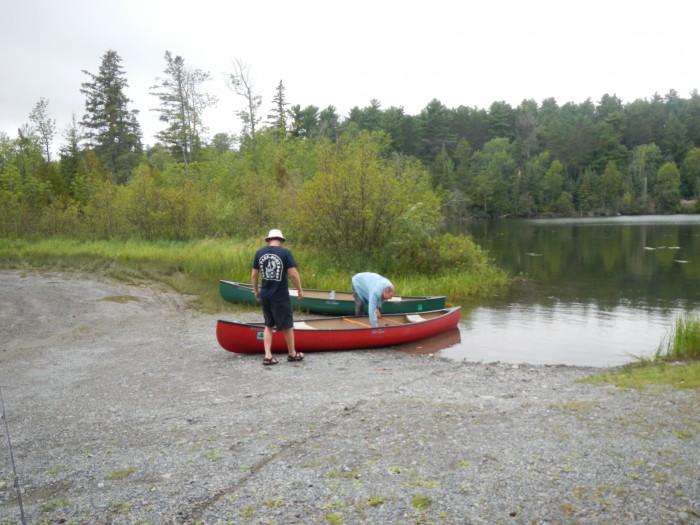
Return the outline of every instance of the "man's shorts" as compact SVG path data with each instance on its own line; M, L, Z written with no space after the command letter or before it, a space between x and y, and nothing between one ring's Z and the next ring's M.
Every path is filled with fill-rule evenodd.
M285 330L293 328L293 315L291 301L274 302L269 300L262 300L261 302L263 311L265 327L275 327L277 331Z

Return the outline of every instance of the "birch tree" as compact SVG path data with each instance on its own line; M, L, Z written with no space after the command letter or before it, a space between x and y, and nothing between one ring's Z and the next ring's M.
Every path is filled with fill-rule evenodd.
M42 97L35 106L29 116L30 121L34 124L34 129L41 144L44 157L47 162L51 162L51 148L55 134L56 124L56 120L49 117L48 108L49 101Z
M207 72L187 66L183 58L179 55L174 57L170 51L165 52L166 67L164 71L165 77L156 79L159 83L151 87L150 94L159 97L161 107L151 110L159 113L159 120L167 124L166 128L157 133L156 137L169 147L175 156L180 159L187 167L202 146L203 135L206 131L203 122L203 111L217 103L216 97L201 91L201 85L211 79L211 75Z
M250 77L249 66L237 58L234 62L234 72L230 74L228 79L229 87L238 95L245 98L246 108L235 113L243 123L242 141L250 140L253 155L256 153L256 137L257 127L261 120L259 114L259 110L262 101L262 97L255 89L253 82Z

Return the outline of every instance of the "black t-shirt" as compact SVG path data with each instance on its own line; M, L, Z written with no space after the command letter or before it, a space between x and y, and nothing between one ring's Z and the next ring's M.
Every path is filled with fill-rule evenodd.
M281 246L265 246L256 252L253 263L253 269L259 270L262 278L262 284L260 290L261 299L268 299L276 301L289 300L288 269L298 266L290 250Z

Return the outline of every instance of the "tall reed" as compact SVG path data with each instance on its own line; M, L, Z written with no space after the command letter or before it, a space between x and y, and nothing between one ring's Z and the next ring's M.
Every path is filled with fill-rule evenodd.
M668 360L691 360L700 358L700 318L691 316L681 316L676 319L675 324L664 348L662 344L656 355Z

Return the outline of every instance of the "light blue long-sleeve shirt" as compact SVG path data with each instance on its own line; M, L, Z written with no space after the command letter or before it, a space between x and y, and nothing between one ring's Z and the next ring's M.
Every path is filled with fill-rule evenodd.
M352 281L352 288L367 306L370 322L373 327L377 327L378 323L376 309L381 307L383 300L383 292L386 287L393 287L392 283L387 279L379 274L368 272L362 272L353 276Z

